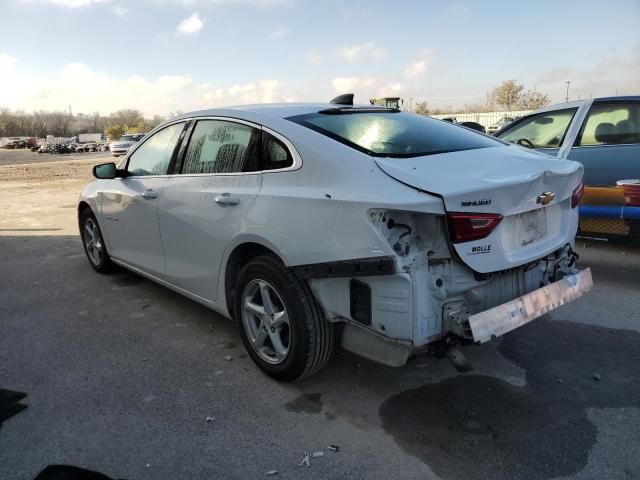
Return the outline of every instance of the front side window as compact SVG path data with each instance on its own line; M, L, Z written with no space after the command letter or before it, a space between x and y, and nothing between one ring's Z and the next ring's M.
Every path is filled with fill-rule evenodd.
M499 138L506 141L519 144L531 148L555 148L560 146L577 108L566 109L546 112L533 115L523 120L500 134Z
M243 124L220 120L199 120L195 127L188 145L182 169L182 174L223 173L233 173L259 171L259 158L260 130Z
M633 102L627 103L615 102L613 103L594 104L591 108L575 145L582 146L607 145L640 143L640 102Z
M169 126L157 132L150 137L129 157L127 169L130 174L136 176L165 175L184 126L184 122L180 122Z
M373 112L369 111L359 112L355 109L350 111L337 113L316 113L287 118L289 120L305 126L369 155L381 157L412 157L483 148L501 146L501 142L449 123L419 115L393 111Z

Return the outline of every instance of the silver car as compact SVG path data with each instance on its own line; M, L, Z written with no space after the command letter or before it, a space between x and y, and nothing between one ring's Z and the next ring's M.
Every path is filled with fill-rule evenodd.
M128 134L122 135L118 141L111 143L109 148L111 152L114 157L118 157L127 153L131 147L140 141L145 135L141 133L136 133L134 134Z

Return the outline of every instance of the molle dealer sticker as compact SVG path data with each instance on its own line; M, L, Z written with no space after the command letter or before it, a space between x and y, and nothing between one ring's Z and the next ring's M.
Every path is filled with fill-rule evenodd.
M491 253L491 249L492 245L491 244L487 244L485 245L480 245L472 247L470 253L469 251L467 255L474 255L487 254Z

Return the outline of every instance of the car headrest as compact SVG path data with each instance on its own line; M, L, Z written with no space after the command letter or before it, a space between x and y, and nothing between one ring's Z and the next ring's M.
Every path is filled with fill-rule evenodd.
M617 123L615 129L617 134L627 135L630 134L636 133L637 130L636 130L634 125L632 121L627 119L628 120L623 120Z
M611 123L601 123L596 126L595 132L595 138L597 142L604 143L610 143L615 135L615 126Z
M241 171L242 167L242 162L244 158L246 147L240 144L229 143L221 145L218 151L215 162L219 172L228 172Z

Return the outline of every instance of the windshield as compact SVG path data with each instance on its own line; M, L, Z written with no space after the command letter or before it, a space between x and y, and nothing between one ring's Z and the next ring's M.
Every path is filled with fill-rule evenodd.
M510 128L498 134L502 140L515 143L531 148L552 148L560 146L577 108L570 108L536 114L529 116Z
M334 114L320 113L297 116L287 119L305 126L363 152L373 156L396 157L411 157L458 151L500 146L501 142L461 127L424 116L400 112L350 112Z

